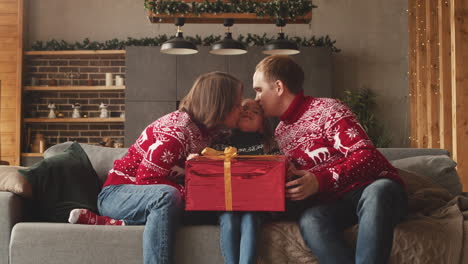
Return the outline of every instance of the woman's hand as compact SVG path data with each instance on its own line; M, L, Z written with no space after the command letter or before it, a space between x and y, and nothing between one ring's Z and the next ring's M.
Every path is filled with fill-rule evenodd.
M299 178L286 182L286 198L294 201L306 199L308 197L318 192L319 188L319 184L315 175L311 172L304 170L298 170L291 166L288 170L288 176L290 172L291 174L299 177Z

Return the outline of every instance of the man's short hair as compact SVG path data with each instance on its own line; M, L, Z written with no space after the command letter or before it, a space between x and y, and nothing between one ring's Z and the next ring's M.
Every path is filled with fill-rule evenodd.
M280 55L273 55L265 58L256 65L256 71L263 73L265 79L270 82L274 82L277 80L281 80L285 84L289 91L294 94L298 94L303 88L304 78L304 72L301 66L296 63L293 59L288 56Z

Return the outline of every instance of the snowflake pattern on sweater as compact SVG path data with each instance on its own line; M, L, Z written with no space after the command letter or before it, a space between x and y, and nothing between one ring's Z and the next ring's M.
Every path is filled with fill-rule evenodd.
M175 111L166 115L155 121L144 129L142 133L136 141L129 149L127 155L120 159L115 161L113 167L110 171L104 186L112 185L127 184L147 185L148 184L167 184L175 187L184 195L184 187L178 180L179 176L183 174L184 163L189 153L198 153L210 143L210 138L204 130L200 128L192 121L187 113L179 111Z
M337 99L305 97L300 93L295 98L285 113L280 117L281 121L276 129L275 134L280 149L298 169L311 171L315 174L319 183L319 192L316 197L322 201L335 200L350 191L369 184L379 178L389 178L403 184L396 170L374 146L350 109Z

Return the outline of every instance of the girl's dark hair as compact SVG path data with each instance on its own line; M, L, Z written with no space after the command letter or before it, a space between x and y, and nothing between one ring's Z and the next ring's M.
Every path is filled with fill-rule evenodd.
M274 138L274 131L269 119L264 116L263 119L263 137L264 153L269 154L277 150L278 148L277 144Z

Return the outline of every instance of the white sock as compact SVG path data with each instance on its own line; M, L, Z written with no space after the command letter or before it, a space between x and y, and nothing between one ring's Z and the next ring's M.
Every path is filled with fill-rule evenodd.
M77 223L79 217L82 211L82 210L86 210L84 209L73 209L70 213L68 221L69 223L73 224Z

